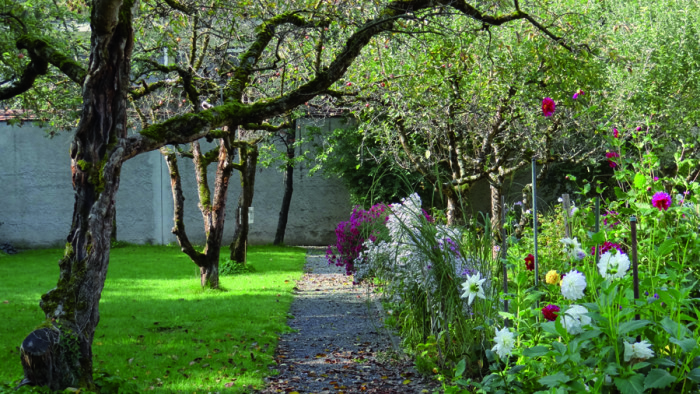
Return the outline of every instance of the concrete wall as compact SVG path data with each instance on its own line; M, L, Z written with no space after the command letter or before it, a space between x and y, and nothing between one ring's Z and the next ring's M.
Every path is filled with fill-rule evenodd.
M8 242L20 247L41 247L63 245L70 228L74 200L71 182L69 152L71 133L64 133L51 139L45 137L45 130L28 124L22 127L0 126L0 223L0 242ZM173 204L167 167L160 152L150 152L127 161L123 166L120 187L117 197L117 235L119 240L137 243L169 244L177 241L171 233ZM295 170L293 195L285 240L288 245L326 245L334 242L334 229L338 222L347 219L352 208L347 191L338 180L325 178L318 174L308 177L308 163ZM283 175L277 168L257 168L254 203L254 219L248 241L254 244L271 243L274 239L283 193ZM189 159L179 159L185 194L186 226L191 241L199 243L204 242L203 222L197 206L198 198L193 166ZM234 213L240 191L239 175L234 170L229 189L225 243L230 242L234 228ZM325 121L305 120L299 124L303 129L311 125L327 130L342 127L340 119L329 119ZM213 165L210 169L211 174L216 170Z

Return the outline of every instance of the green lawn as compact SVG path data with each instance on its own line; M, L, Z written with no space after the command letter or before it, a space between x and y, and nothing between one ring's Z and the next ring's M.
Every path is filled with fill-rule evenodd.
M101 318L93 344L95 368L128 379L138 385L139 391L204 393L217 391L236 392L250 391L250 386L260 388L272 362L279 334L287 330L286 321L295 282L301 276L305 253L302 248L263 246L249 247L248 261L254 272L220 278L224 291L201 290L197 268L178 248L161 246L129 246L112 249L110 265L100 307ZM0 368L0 383L19 380L22 376L18 347L25 336L45 319L37 304L42 294L55 285L58 275L57 261L64 251L54 249L28 251L0 258Z

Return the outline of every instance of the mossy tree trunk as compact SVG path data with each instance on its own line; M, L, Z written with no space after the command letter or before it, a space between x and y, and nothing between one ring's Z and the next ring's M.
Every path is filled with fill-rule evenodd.
M92 31L91 42L92 50L83 90L83 102L82 115L70 148L72 180L74 191L74 211L64 256L59 262L60 273L56 287L42 296L40 305L47 319L44 327L34 331L23 342L20 351L26 384L47 386L56 390L71 387L93 388L92 342L100 316L98 307L104 285L109 260L110 240L115 212L115 197L119 186L120 172L125 156L124 146L118 142L127 135L126 96L129 85L130 61L133 43L133 34L131 26L131 1L117 2L106 1L94 4L91 25Z
M255 176L258 158L258 151L257 142L236 141L239 145L239 163L235 166L239 170L241 183L241 191L238 202L238 208L236 211L236 227L230 249L230 259L233 261L242 262L246 262L246 255L247 241L249 229L249 208L251 207L254 196Z
M184 198L181 185L181 179L177 163L177 154L163 150L170 174L174 205L174 226L172 231L176 236L183 252L200 268L201 287L210 287L215 289L219 287L219 259L223 236L226 204L228 187L233 168L231 150L231 146L227 139L220 139L218 148L203 154L199 142L192 142L192 157L194 164L199 193L199 207L203 217L206 240L205 247L202 252L197 251L190 242L185 230L184 217ZM212 162L217 162L213 197L211 193L207 177L207 168Z
M283 183L283 187L284 191L282 203L279 215L275 238L273 244L276 245L283 245L293 192L293 182L294 168L295 148L294 144L295 138L295 134L287 134L287 137L285 141L287 152L287 163L286 161Z

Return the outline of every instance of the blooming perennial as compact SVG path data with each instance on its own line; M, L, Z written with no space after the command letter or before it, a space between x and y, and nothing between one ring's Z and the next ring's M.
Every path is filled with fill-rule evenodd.
M546 117L552 116L554 113L556 109L556 105L553 99L549 98L550 97L545 97L542 101L542 107L543 115Z
M651 344L645 340L639 342L631 343L624 341L624 359L626 363L633 359L640 360L645 360L650 358L654 356L654 353L651 349Z
M613 128L613 137L615 138L619 138L619 133L617 129L618 128Z
M486 299L483 287L483 283L487 280L485 278L481 278L481 275L478 271L476 274L468 276L466 282L462 284L463 289L463 293L460 298L468 298L468 303L470 306L476 296L477 296L483 299Z
M625 253L622 248L622 246L616 243L612 243L607 241L605 241L603 245L599 247L599 252L601 255L613 249L617 250L620 253ZM591 246L591 255L595 255L596 249L594 245L592 248Z
M513 333L506 326L500 330L496 329L495 330L494 346L491 350L495 352L500 356L498 357L504 358L511 355L515 344L515 338Z
M535 260L534 256L532 254L528 254L528 256L524 258L525 264L527 270L532 271L534 270L535 266L534 264Z
M550 304L542 308L542 312L546 320L551 321L555 321L558 315L559 310L560 312L560 307L556 305Z
M561 279L560 276L556 270L551 270L549 271L548 271L545 277L545 282L548 284L553 285L557 285L559 284Z
M583 332L583 327L590 325L591 321L591 317L587 316L588 310L584 306L578 305L571 305L564 313L561 318L561 322L563 326L569 334L574 335L578 334Z
M606 155L605 155L608 161L609 167L614 168L616 168L618 165L616 161L614 159L618 158L620 157L619 153L615 152L607 152Z
M660 210L667 210L671 206L672 202L670 195L664 192L657 192L652 198L652 205Z
M606 279L611 279L622 278L626 274L630 267L630 262L629 257L625 254L619 253L614 249L601 255L598 264L599 273Z
M585 277L580 271L572 270L566 274L561 281L561 290L562 296L566 299L574 301L579 299L584 296L584 291L586 287L586 281Z
M583 259L586 255L576 237L572 239L570 238L564 238L559 241L564 245L565 251L569 258L575 260L579 260Z

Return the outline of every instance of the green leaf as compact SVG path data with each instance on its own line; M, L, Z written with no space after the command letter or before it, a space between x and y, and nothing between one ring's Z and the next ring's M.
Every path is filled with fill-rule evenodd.
M677 380L675 376L671 375L668 371L661 369L652 369L645 378L644 383L644 389L659 388L663 388L669 385Z
M635 175L634 180L634 186L638 189L644 189L646 185L646 179L645 175L639 172Z
M644 394L644 376L640 374L636 374L626 378L614 378L615 385L619 391L623 394Z
M528 348L523 350L522 355L528 357L535 357L547 355L549 353L549 349L545 346L543 346L539 345L534 347Z
M567 350L567 346L563 344L560 342L554 341L552 344L555 349L561 354L563 355L566 354Z
M683 351L683 352L688 353L695 349L697 347L697 343L695 339L691 338L688 338L680 340L673 337L672 336L669 340L673 343L679 346Z
M657 250L657 254L660 258L672 252L676 242L677 241L673 238L668 238L660 245L659 246Z
M700 367L692 370L687 374L687 378L695 382L700 383Z
M566 383L571 379L565 373L561 371L553 375L543 377L538 380L539 383L548 387L553 388L561 385Z
M462 359L457 365L455 371L455 377L460 377L462 376L464 372L466 367L466 363L465 359Z
M648 320L634 320L626 322L620 324L618 330L618 334L623 335L641 328L649 324L651 322Z

